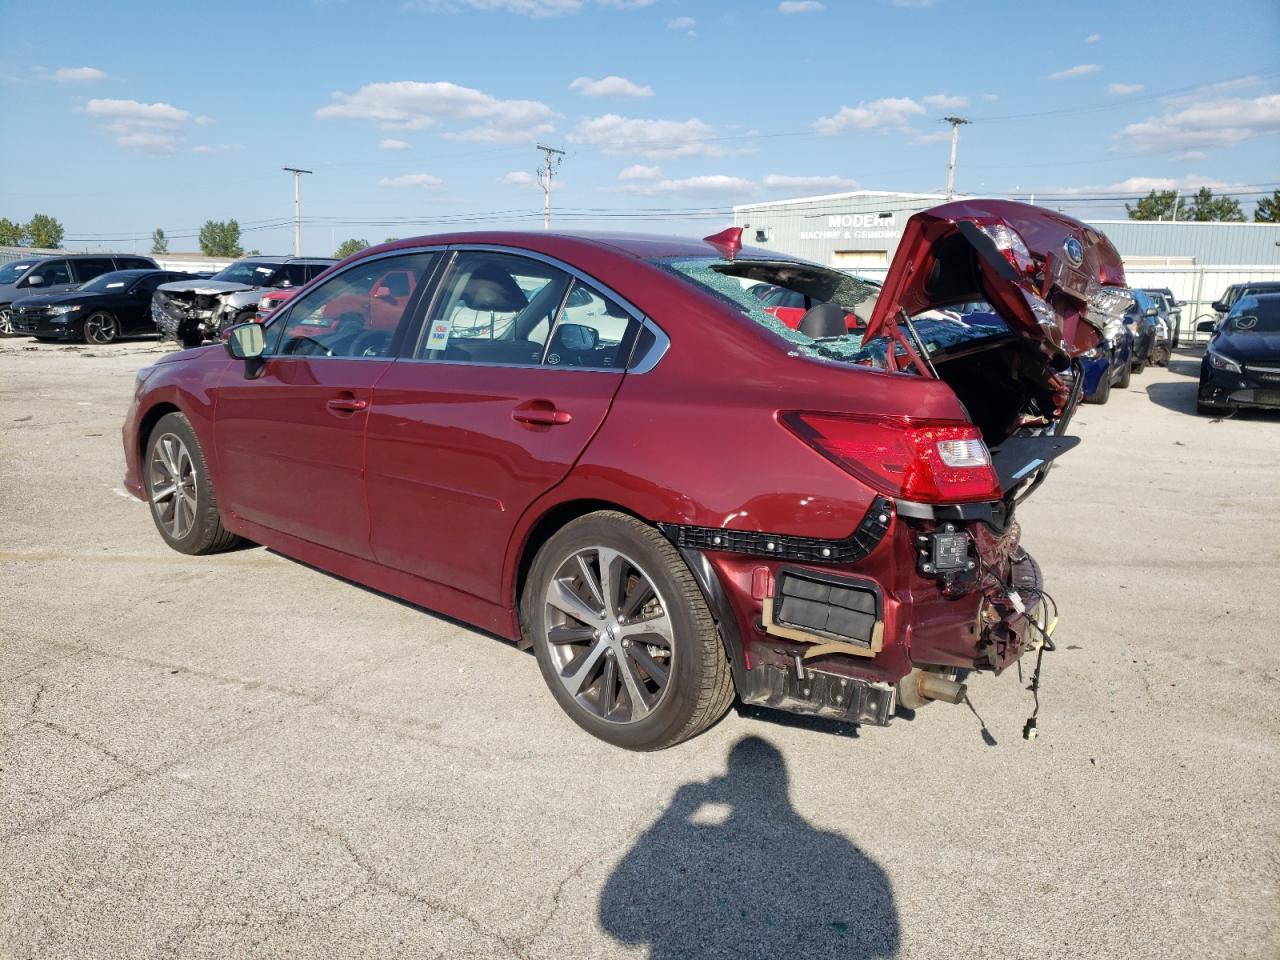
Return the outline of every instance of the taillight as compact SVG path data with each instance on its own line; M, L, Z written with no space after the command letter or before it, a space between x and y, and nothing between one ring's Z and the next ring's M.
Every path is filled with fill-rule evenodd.
M1003 494L987 448L974 425L914 420L903 417L869 417L806 413L783 413L780 418L790 430L829 459L887 496L925 503L950 503L996 500Z
M986 224L977 223L978 228L992 240L1005 258L1016 270L1023 274L1030 274L1036 272L1036 263L1021 236L1004 222L995 222Z

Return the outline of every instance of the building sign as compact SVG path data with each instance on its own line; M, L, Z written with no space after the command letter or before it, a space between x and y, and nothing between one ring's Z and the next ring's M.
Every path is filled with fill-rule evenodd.
M901 232L897 227L896 213L867 213L861 214L827 215L827 229L812 231L799 231L799 240L897 240L901 238Z

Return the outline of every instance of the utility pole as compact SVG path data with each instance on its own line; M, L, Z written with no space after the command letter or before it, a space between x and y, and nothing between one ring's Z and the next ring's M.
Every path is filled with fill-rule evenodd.
M538 169L537 178L544 191L544 230L550 230L551 197L553 178L562 161L565 151L537 143L537 149L545 153L545 166Z
M295 183L295 256L301 257L300 209L300 174L313 174L313 171L298 168L285 167L281 169L294 175Z
M943 121L952 124L950 155L948 169L946 193L948 201L954 198L954 179L959 129L960 126L972 122L967 119L955 115L944 117Z

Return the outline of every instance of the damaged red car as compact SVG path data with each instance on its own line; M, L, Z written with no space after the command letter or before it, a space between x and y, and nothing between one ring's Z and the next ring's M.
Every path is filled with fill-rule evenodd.
M969 200L937 207L911 217L882 289L821 265L741 247L735 229L706 239L499 232L418 237L362 251L300 290L263 323L233 327L228 342L175 353L141 371L124 430L127 489L148 502L160 535L177 551L202 555L245 539L532 647L551 694L587 732L626 749L662 749L701 732L738 701L859 722L886 725L898 707L963 697L960 672L1005 670L1049 633L1043 575L1022 543L1015 510L1076 440L1064 435L1084 379L1063 376L1106 324L1101 287L1124 285L1119 255L1102 234L1068 217L1014 202ZM794 328L767 312L747 288L763 282L799 292L810 305ZM850 330L848 315L867 317L866 327Z

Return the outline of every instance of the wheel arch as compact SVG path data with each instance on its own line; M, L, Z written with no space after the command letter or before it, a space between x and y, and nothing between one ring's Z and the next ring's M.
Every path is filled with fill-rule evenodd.
M159 401L150 407L140 418L135 443L139 464L146 464L146 447L150 436L159 420L171 413L180 413L184 412L175 404L168 401Z
M531 644L524 635L523 624L519 623L519 612L524 589L533 561L541 547L557 532L569 523L583 516L600 511L612 511L625 514L652 526L652 521L623 505L608 500L585 498L578 498L557 503L545 509L529 527L519 546L512 588L509 598L515 607L518 631L517 646L521 649L527 649Z

